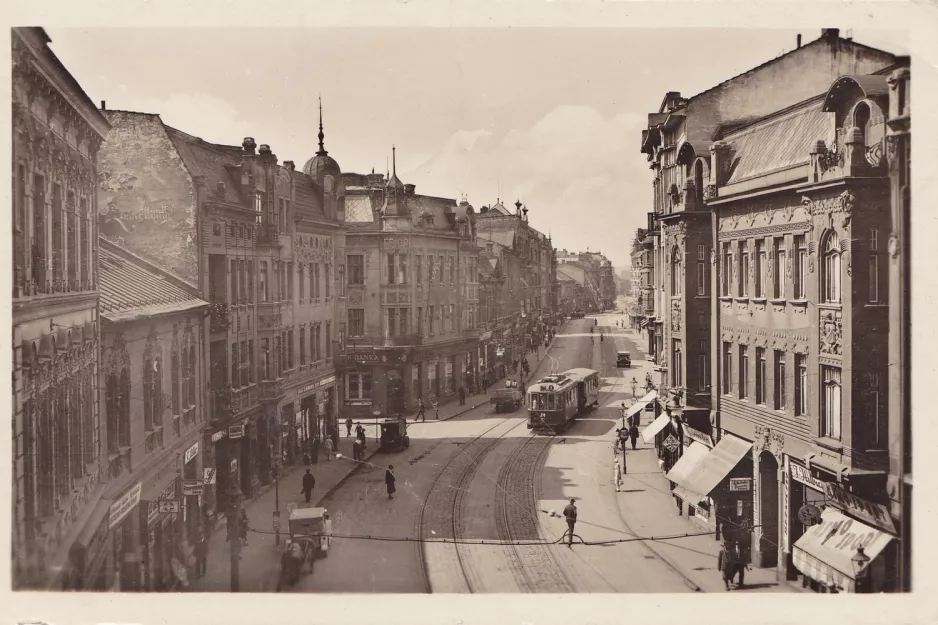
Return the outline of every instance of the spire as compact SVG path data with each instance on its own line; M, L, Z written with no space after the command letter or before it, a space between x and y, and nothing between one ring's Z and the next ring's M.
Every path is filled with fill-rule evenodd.
M396 174L396 147L392 145L392 171L387 184L388 188L403 190L404 186Z
M319 150L316 155L324 156L328 154L324 147L324 137L322 117L322 110L321 95L319 98L319 131L318 135L319 143Z

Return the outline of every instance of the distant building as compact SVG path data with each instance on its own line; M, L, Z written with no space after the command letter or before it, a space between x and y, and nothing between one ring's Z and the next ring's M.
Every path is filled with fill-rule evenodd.
M42 28L15 28L11 30L12 48L12 348L12 509L12 588L17 589L105 589L108 581L109 501L102 498L107 458L102 456L100 407L96 390L100 387L99 358L100 333L97 217L97 154L110 125L49 47L50 38Z

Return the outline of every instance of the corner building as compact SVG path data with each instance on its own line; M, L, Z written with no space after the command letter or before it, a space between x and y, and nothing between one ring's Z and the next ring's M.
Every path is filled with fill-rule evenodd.
M345 272L341 286L347 299L347 335L342 363L345 414L354 419L370 419L375 415L404 414L415 410L419 397L427 404L453 397L478 370L479 278L479 251L474 242L473 209L467 202L416 194L414 184L404 185L396 175L396 152L393 171L387 179L380 174L344 174L346 223Z

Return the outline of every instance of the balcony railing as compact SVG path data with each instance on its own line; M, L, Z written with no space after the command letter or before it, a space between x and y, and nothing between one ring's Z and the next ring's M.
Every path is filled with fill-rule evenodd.
M284 395L282 378L271 380L263 380L258 383L258 399L261 401L279 401Z
M257 227L257 245L280 246L280 234L276 224L259 224Z
M421 345L423 341L423 337L420 334L412 333L387 337L380 337L368 336L349 338L347 347L352 351L357 347L403 347Z

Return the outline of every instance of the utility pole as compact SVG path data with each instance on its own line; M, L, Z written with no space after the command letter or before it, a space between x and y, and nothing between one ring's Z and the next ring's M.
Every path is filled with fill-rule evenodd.
M241 507L240 502L241 492L238 486L238 472L233 470L230 480L231 486L229 493L230 507L227 519L227 528L230 547L230 592L239 592L240 573L239 568L241 546L240 525L240 517Z

